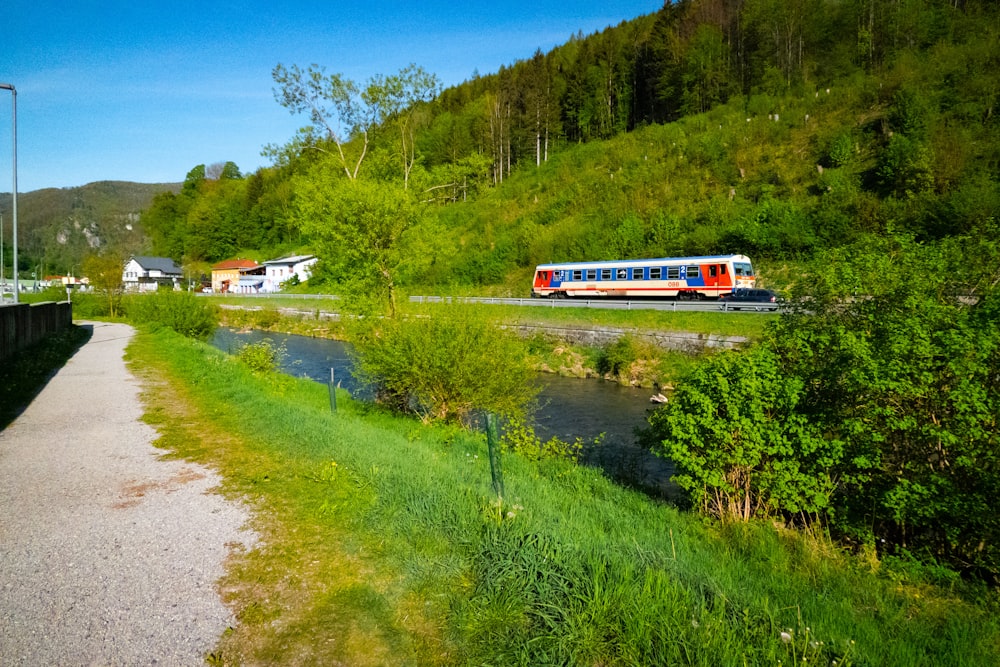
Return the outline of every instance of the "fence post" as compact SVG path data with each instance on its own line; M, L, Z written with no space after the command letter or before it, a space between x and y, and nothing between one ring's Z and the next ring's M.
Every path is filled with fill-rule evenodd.
M500 451L498 419L496 414L490 412L486 414L486 430L493 488L498 497L502 499L504 495L504 487L500 456Z
M337 406L336 389L334 368L331 366L330 373L330 378L329 389L331 409L331 413L337 413Z

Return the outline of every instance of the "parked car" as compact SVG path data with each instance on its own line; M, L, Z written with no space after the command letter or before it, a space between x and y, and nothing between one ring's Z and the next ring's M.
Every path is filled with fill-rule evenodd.
M720 296L720 309L728 310L753 309L757 311L776 310L781 307L781 299L774 291L766 289L736 288L731 293Z

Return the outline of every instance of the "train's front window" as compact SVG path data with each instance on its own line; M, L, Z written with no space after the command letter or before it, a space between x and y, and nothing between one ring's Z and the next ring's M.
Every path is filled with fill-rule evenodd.
M735 275L740 277L745 276L754 276L752 267L750 263L734 263Z

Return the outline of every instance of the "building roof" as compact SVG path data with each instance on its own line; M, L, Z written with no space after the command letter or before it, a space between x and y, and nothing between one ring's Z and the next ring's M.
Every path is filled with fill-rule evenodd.
M315 259L315 255L300 255L298 256L294 256L271 260L263 262L264 265L293 265L310 260Z
M260 267L255 261L247 259L233 259L220 262L212 266L212 271L219 270L217 271L237 269L254 269Z
M132 260L136 261L145 271L157 270L165 274L171 274L182 275L182 270L171 258L143 256L132 256Z

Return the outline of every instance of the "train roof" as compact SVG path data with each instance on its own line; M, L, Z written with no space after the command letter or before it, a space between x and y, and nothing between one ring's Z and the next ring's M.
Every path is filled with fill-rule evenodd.
M656 258L621 260L603 260L584 262L554 263L537 265L536 269L581 268L607 268L654 265L675 263L680 264L688 264L727 260L747 262L751 262L749 257L739 254L684 257Z

